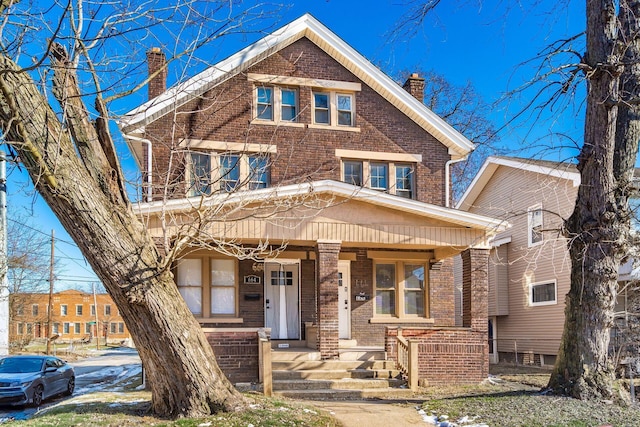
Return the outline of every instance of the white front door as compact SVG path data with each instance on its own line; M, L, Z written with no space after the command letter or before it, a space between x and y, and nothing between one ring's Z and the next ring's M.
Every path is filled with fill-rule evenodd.
M281 261L283 262L265 262L265 326L271 329L271 339L300 339L299 290L299 263Z
M351 337L350 331L351 317L350 267L350 261L338 261L338 292L339 293L338 302L339 339L350 339Z

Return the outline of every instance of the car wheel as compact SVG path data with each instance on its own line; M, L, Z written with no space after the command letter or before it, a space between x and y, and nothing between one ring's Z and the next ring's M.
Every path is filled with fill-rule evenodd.
M75 379L76 378L72 377L68 380L67 387L64 393L64 395L69 396L73 394L75 387Z
M43 398L43 387L42 385L38 385L35 389L33 394L32 401L32 405L35 407L39 407L42 402Z

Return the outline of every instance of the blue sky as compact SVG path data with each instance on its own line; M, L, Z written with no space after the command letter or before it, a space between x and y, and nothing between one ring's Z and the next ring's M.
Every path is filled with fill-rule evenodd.
M531 78L535 72L534 64L517 66L536 56L552 41L579 33L584 28L584 2L573 0L565 3L550 0L530 1L538 5L532 9L522 2L495 0L475 0L443 1L411 39L389 43L389 33L407 11L407 0L309 0L294 2L283 10L273 28L277 28L307 12L313 15L345 41L393 78L401 71L418 69L433 70L446 76L450 82L461 86L470 81L486 102L494 102L509 90L516 88ZM23 173L12 171L8 184L8 212L24 211L33 216L32 225L49 235L53 228L60 241L56 248L63 266L56 283L56 290L79 286L97 280L75 247L70 244L71 240L41 198L35 196ZM539 121L521 120L518 126L507 126L501 134L502 143L510 148L513 155L540 156L556 160L570 157L575 151L542 150L547 144L556 145L563 142L549 135L549 128L552 123L556 130L579 140L582 130L581 103L576 101L567 114L562 115L555 111L545 112ZM215 63L260 38L258 33L225 39L210 50L216 57L210 61ZM495 107L490 117L499 128L531 98L532 90ZM117 105L124 112L145 100L134 96ZM124 166L131 171L134 167L128 152L122 149Z

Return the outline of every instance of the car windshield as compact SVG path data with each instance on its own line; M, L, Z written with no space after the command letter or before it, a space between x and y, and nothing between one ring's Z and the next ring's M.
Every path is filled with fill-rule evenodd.
M9 358L0 359L0 373L23 373L40 372L42 365L42 359L36 358Z

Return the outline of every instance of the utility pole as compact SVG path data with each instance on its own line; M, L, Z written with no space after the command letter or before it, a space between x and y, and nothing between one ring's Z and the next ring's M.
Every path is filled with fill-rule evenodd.
M8 272L7 235L7 228L6 209L7 205L6 198L6 160L4 151L0 151L0 245L0 355L8 355L9 351L9 312L10 308L9 303Z
M53 228L51 231L51 248L49 280L49 288L48 305L47 316L46 335L47 342L46 353L47 355L51 354L51 335L53 304L52 304L54 285L54 259L55 237L55 232Z
M99 340L98 321L98 309L96 291L96 287L94 282L92 285L94 304L95 327L96 349L97 350L101 349L100 348Z

